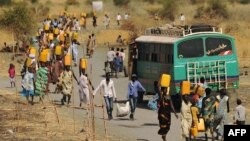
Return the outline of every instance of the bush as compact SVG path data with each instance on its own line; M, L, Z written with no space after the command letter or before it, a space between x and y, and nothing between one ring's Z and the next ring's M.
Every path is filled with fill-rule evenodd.
M134 22L129 20L127 21L122 22L122 24L120 28L123 30L131 31L129 33L129 37L128 42L132 42L138 37L139 33L139 32L134 23L132 23Z
M34 17L36 16L32 15L32 12L27 8L27 4L25 3L19 3L15 5L15 6L8 9L4 10L0 17L0 19L1 27L4 29L12 32L16 40L20 40L24 37L22 36L30 35L35 27L35 22Z
M177 13L178 8L177 5L176 0L163 0L162 3L163 4L163 8L160 12L160 14L163 18L167 18L172 21L176 20L175 19L175 18L174 14Z
M209 0L207 4L207 7L203 6L198 7L196 11L196 15L195 13L194 18L211 18L209 19L214 18L228 18L228 12L226 4L223 0Z
M250 0L239 0L239 3L243 4L247 4L250 3Z
M191 4L204 3L204 0L190 0Z
M0 6L6 5L10 5L12 2L12 0L0 0Z
M211 13L210 14L211 17L218 16L225 18L229 17L228 16L228 12L227 8L226 3L221 0L209 0L208 3L207 13Z
M76 0L67 0L66 3L68 5L78 5L80 3Z
M129 4L130 0L113 0L114 4L117 6L125 6Z
M158 2L158 0L142 0L145 2L151 3L152 4L156 2Z
M32 4L37 3L38 3L38 0L30 0L30 1Z

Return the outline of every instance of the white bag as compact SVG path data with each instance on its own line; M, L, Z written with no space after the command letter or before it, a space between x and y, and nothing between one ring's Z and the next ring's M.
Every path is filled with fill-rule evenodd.
M115 116L119 117L123 117L126 116L130 113L129 102L127 101L125 106L123 107L122 107L117 103L116 102L117 110L117 115Z

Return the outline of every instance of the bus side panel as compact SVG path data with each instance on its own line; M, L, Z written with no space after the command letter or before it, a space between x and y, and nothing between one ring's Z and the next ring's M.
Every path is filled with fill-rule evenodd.
M172 73L172 69L173 65L171 64L165 64L153 62L141 61L137 61L137 69L138 77L139 81L140 81L147 91L147 92L151 93L155 93L156 91L154 85L156 85L162 73L166 73L170 74Z

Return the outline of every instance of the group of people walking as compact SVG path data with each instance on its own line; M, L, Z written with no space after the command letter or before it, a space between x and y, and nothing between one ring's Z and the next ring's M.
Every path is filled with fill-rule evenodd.
M53 20L49 17L43 21L43 29L39 29L37 37L39 44L38 49L31 44L27 50L27 57L22 70L22 96L25 96L30 104L34 105L34 96L38 96L41 102L50 91L48 83L52 83L56 85L55 93L62 93L61 104L64 105L65 103L70 104L72 94L74 90L73 80L75 80L79 86L79 97L80 101L79 106L81 107L83 103L90 105L90 96L95 97L102 88L103 92L102 95L104 99L109 120L113 119L113 102L117 100L114 81L110 77L110 73L106 73L105 79L101 80L98 86L94 88L86 73L87 69L87 58L78 59L78 47L80 44L78 41L78 33L80 29L80 26L84 27L85 22L86 14L81 14L81 25L78 21L77 17L69 17L65 14L56 19ZM182 135L187 141L191 140L191 136L196 137L198 136L191 131L196 128L197 132L201 120L204 120L204 128L206 140L208 139L207 133L210 132L214 141L213 131L217 133L216 138L223 137L224 128L229 110L229 98L226 89L221 89L218 94L213 94L211 89L207 85L203 77L194 88L193 93L182 93L182 98L180 114ZM168 86L159 85L158 113L158 117L160 128L157 134L161 135L163 140L166 141L166 136L170 129L171 125L171 111L173 111L176 117L179 118L175 111L169 92L170 87ZM128 84L127 100L129 101L131 110L129 118L134 120L138 96L138 91L146 92L146 90L138 80L136 74L132 74L131 79ZM118 77L118 72L123 69L125 54L123 49L116 49L112 48L107 54L107 62L115 71L116 77ZM242 101L238 99L235 115L236 124L245 124L245 108L241 105ZM92 57L94 48L96 44L96 39L95 34L90 34L87 42L86 53L88 56ZM11 64L8 72L9 72L11 87L15 85L15 68L13 64ZM79 77L77 78L72 68L72 58L74 62L74 66L79 66ZM90 95L90 89L93 89L93 95ZM119 17L116 22L119 26Z
M220 89L219 94L213 93L211 89L207 87L207 85L203 78L199 81L201 82L194 87L194 91L189 93L182 93L182 101L181 106L180 113L182 136L186 141L190 141L192 137L196 138L199 131L205 132L205 139L208 140L208 132L212 136L212 140L223 138L224 130L224 126L227 122L227 113L230 111L229 106L229 97L227 93L226 89ZM163 141L166 141L166 135L170 129L171 123L171 109L175 114L177 119L178 117L175 111L172 103L171 96L167 92L167 87L161 87L160 91L160 95L158 101L158 116L160 128L158 134L162 136ZM241 104L241 100L237 99L237 106L235 110L234 120L236 124L240 125L245 124L245 119L246 117L245 112L245 108ZM216 137L214 137L214 132L216 133ZM186 87L184 86L181 84L182 87Z

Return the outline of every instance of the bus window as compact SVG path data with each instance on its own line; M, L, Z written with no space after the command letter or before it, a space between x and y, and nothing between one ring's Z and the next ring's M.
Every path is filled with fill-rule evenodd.
M230 40L222 38L212 38L208 37L210 38L206 38L205 42L206 46L206 54L209 56L214 56L218 55L222 56L224 55L228 55L232 54L232 46Z
M158 62L158 55L156 53L152 53L151 56L151 61L154 62Z
M197 38L199 39L193 39L182 42L178 45L178 58L189 58L200 57L204 55L203 42L201 38Z
M160 62L162 63L166 63L165 57L167 54L166 50L167 50L166 46L163 44L159 44L160 46L160 54L159 52L160 56Z

